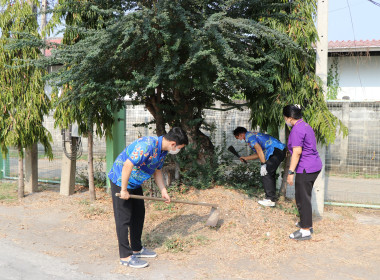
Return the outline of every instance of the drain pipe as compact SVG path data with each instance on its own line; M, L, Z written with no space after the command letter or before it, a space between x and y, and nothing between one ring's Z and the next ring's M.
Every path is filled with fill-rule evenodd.
M376 205L362 204L346 203L332 202L326 202L324 203L325 205L338 206L352 207L369 208L380 209L380 205Z

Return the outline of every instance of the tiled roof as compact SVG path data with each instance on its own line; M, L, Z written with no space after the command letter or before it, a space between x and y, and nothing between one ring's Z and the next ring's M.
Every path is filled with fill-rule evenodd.
M62 38L50 38L46 40L49 43L55 43L60 44L62 42ZM51 49L46 49L45 52L45 56L51 56Z
M347 41L331 41L328 43L328 47L330 52L351 51L349 52L356 51L379 51L380 49L380 40L360 40L353 41L349 40Z

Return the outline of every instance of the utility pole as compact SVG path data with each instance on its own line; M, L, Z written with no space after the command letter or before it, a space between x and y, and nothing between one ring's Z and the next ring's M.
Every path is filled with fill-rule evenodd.
M328 0L318 0L317 7L317 30L319 38L319 41L316 42L316 74L321 80L323 85L322 89L326 100L327 86L328 60ZM324 200L326 183L325 172L325 166L326 146L318 145L318 149L323 165L322 169L315 183L313 191L312 200L313 213L319 216L323 216L324 204Z

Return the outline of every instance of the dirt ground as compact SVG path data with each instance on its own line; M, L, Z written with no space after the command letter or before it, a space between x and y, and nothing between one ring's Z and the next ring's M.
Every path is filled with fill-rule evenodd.
M220 205L220 219L217 228L209 228L204 225L210 211L209 207L174 204L167 205L155 202L146 202L146 217L143 240L147 247L155 249L159 255L156 259L149 260L149 267L142 269L133 269L119 265L117 243L112 210L111 199L108 194L97 191L97 202L89 203L88 192L79 192L70 197L60 196L57 188L43 186L43 191L28 195L20 202L0 202L0 241L5 240L23 248L51 256L75 267L77 271L98 277L104 275L104 279L112 279L124 275L129 279L329 279L379 279L380 271L380 211L366 209L338 207L326 207L323 219L316 220L314 224L314 234L312 240L299 242L288 239L288 235L295 230L294 224L297 220L292 202L279 202L275 208L265 208L257 204L256 198L250 198L239 192L218 187L207 190L192 190L185 194L172 194L173 198L216 203Z

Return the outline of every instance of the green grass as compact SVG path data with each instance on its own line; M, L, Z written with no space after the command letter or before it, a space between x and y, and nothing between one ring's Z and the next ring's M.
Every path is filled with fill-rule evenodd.
M154 205L154 209L160 211L165 211L169 213L173 213L177 210L174 204L175 203L168 203L170 204L163 202L155 202Z
M181 251L186 251L193 247L198 247L202 245L205 245L209 243L209 239L206 237L202 235L189 237L183 237L179 235L175 235L166 240L163 245L166 251L174 253L183 252Z
M277 208L283 211L284 211L284 213L288 214L292 214L298 216L299 216L299 213L296 205L295 204L291 204L290 206L285 204L279 203L277 203Z
M13 201L17 199L17 183L4 182L0 182L0 201Z

